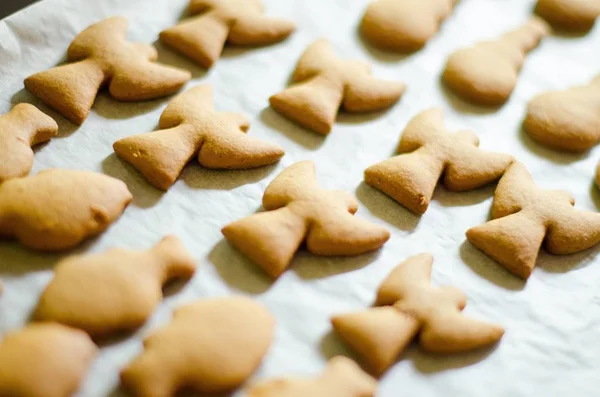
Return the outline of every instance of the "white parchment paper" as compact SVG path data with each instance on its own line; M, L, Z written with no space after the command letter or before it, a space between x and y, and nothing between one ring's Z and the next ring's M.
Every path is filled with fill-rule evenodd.
M363 169L390 156L407 121L418 112L433 105L445 108L448 125L454 129L472 129L480 136L482 148L511 153L525 164L541 187L566 189L573 193L580 208L597 211L600 197L592 182L600 147L582 155L557 154L536 144L520 131L527 101L538 92L584 83L600 72L600 26L586 36L553 36L530 54L510 102L498 110L482 110L462 103L441 87L439 77L448 54L462 46L493 37L528 20L534 0L462 0L425 49L407 57L382 53L367 46L356 33L367 0L265 0L267 13L295 20L299 29L284 43L252 50L227 49L222 59L208 72L159 45L160 61L190 69L194 76L188 87L207 82L214 87L217 110L246 112L252 120L251 135L282 145L288 152L279 165L248 171L215 173L192 163L167 194L154 189L132 168L115 158L111 143L127 135L154 130L168 99L135 104L119 103L101 93L86 123L77 129L23 90L23 78L61 62L72 37L90 24L116 14L130 20L129 40L153 43L161 30L179 21L187 0L46 0L0 22L0 114L22 101L32 102L58 119L61 135L37 150L33 173L51 166L99 171L125 180L136 199L110 231L74 252L99 252L114 246L145 250L169 232L177 234L198 259L199 270L190 282L167 289L167 296L146 326L131 336L105 343L78 396L125 395L119 390L118 371L142 350L141 340L151 329L168 322L174 307L200 298L246 294L265 303L277 318L276 340L255 379L285 375L311 375L320 372L329 356L349 353L330 331L329 319L332 314L363 309L372 303L377 286L393 267L410 255L425 251L435 254L433 282L462 288L469 296L467 314L503 324L508 331L497 348L471 354L443 357L426 355L413 346L381 381L379 396L597 396L600 385L600 259L596 259L597 249L562 258L541 254L539 265L526 285L465 242L465 230L487 220L494 187L456 195L439 188L427 213L421 219L362 182ZM284 167L306 158L316 162L319 182L326 188L353 191L362 204L357 215L390 228L394 235L379 253L348 259L323 259L300 253L287 273L274 283L221 239L221 226L259 210L263 189ZM340 56L369 60L378 77L405 81L409 89L399 104L386 112L364 116L341 115L331 135L324 138L291 124L268 108L268 97L285 88L296 62L308 44L321 37L329 38ZM24 326L60 255L43 255L24 250L14 243L0 242L0 276L6 287L0 302L0 333Z

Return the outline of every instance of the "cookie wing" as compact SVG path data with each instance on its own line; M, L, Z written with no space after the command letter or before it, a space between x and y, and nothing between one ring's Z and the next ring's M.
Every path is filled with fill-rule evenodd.
M568 208L562 211L555 211L554 215L556 219L551 222L545 242L545 247L549 253L557 255L572 254L592 247L600 242L600 214L591 212L578 210L573 208Z
M268 210L276 209L285 206L294 200L302 199L306 199L315 194L315 190L320 189L317 184L315 173L315 165L310 161L303 161L294 164L282 171L268 186L265 191L263 198L263 207Z
M266 17L259 15L250 15L243 18L237 19L233 25L229 34L228 42L235 45L265 45L274 43L282 40L288 37L295 29L295 23L283 19Z
M533 194L536 187L531 176L523 164L515 161L507 168L499 182L495 191L491 214L494 219L506 216L517 212L521 210L523 203L523 197L529 195Z
M97 23L91 25L79 33L74 39L68 48L67 55L69 61L78 61L88 57L97 49L106 47L111 48L117 45L122 45L125 43L128 26L128 22L126 18L117 16L104 19Z
M212 87L207 84L201 84L183 92L171 100L161 115L159 126L162 130L175 127L186 121L189 122L195 119L202 118L206 118L206 114L214 112L213 103L213 94Z
M414 152L406 154L402 154L383 161L366 169L364 173L364 179L367 184L383 192L416 214L421 215L426 212L441 174L441 166L431 159L430 153L423 149L419 149ZM423 164L428 164L427 168Z
M222 233L230 243L264 269L267 274L274 278L279 277L289 266L296 252L304 240L307 230L307 226L304 218L286 208L255 214L232 223L222 229Z
M406 85L402 83L377 79L366 73L356 73L346 85L343 103L343 107L346 111L355 113L364 112L369 112L387 108L398 102L406 89Z
M433 261L433 256L427 253L423 253L409 258L399 265L391 272L378 289L376 304L377 306L392 305L401 299L411 287L413 285L428 285L430 284Z
M24 82L25 88L46 104L77 125L81 125L87 117L92 107L98 92L104 80L104 74L100 66L95 61L87 59L75 63L62 65L35 74L26 78Z
M380 226L354 216L347 212L338 211L332 209L330 215L314 220L311 227L306 240L307 249L312 253L320 255L331 256L337 256L358 255L373 251L381 247L389 239L390 235L388 230Z
M341 104L343 99L343 90L336 85L332 85L330 81L326 76L314 75L299 83L295 84L288 88L272 96L269 101L272 108L287 118L302 126L322 135L329 134L334 124ZM299 71L297 76L301 76L306 71Z
M199 163L204 167L216 169L246 169L259 167L277 162L284 154L284 150L275 144L267 143L244 133L249 124L246 118L241 115L230 113L224 116L222 125L218 126L213 126L214 129L206 134L206 138L200 150L198 157Z
M116 70L111 80L109 87L110 94L116 99L123 101L139 101L148 100L170 95L178 91L191 77L191 72L180 69L162 65L143 59L137 60L121 64Z
M337 334L357 353L375 375L381 375L395 363L399 356L406 348L416 335L419 329L419 323L413 318L402 313L391 307L369 309L361 312L336 316L332 320L333 327Z
M452 191L464 191L473 189L484 186L499 179L504 173L507 168L513 161L512 156L501 153L497 153L485 151L466 143L460 151L450 161L444 173L444 183L445 187Z
M220 57L231 28L220 19L211 17L207 15L201 15L181 23L165 30L160 33L160 39L162 43L168 46L193 60L205 68L210 68Z
M502 327L466 317L458 311L453 311L449 312L444 312L430 318L428 322L424 325L420 334L419 343L425 350L435 353L459 353L479 348L490 345L498 341L504 335L504 330Z
M174 184L185 166L192 158L196 152L195 144L188 139L191 129L190 125L182 125L177 127L146 133L137 134L118 140L112 145L117 156L131 164L153 185L159 189L167 191Z
M467 238L470 243L499 263L509 271L519 277L527 279L535 266L539 251L546 235L546 228L544 224L521 213L516 213L496 219L470 229L466 233Z

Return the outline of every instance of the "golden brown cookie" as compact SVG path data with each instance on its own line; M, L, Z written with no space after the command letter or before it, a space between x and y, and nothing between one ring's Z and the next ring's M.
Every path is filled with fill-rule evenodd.
M152 313L162 299L162 286L174 278L190 278L194 273L196 266L194 260L177 237L168 236L148 251L132 251L120 249L114 249L102 254L69 257L57 264L54 277L41 296L35 315L38 320L57 322L83 330L94 337L102 336L119 331L132 330L142 325Z
M499 40L480 42L471 47L457 50L449 56L443 74L443 81L451 90L465 100L481 105L492 106L499 106L508 100L517 83L519 72L524 63L526 54L538 46L542 38L550 34L550 28L544 21L538 18L534 18L521 27L504 35Z
M248 379L259 366L272 341L275 323L274 318L262 305L244 297L234 297L199 301L182 307L176 310L171 323L153 332L144 340L144 352L133 361L121 374L122 383L135 397L173 397L179 390L186 389L200 393L219 393L235 389Z
M398 155L368 168L365 172L365 183L382 191L416 214L421 215L427 210L436 186L440 180L447 189L459 192L478 188L499 179L513 159L509 155L478 150L479 140L471 131L462 131L450 134L444 125L442 109L434 108L420 113L411 120L404 131L397 150Z
M374 397L377 390L377 381L367 374L353 361L343 356L339 356L331 359L323 373L319 376L311 379L301 378L274 379L261 382L251 387L248 393L248 397Z
M31 147L48 141L58 133L58 125L53 119L42 112L32 105L23 103L14 106L10 112L0 117L0 183L12 178L25 176L29 174L33 165L34 155L33 151Z
M270 99L271 107L289 119L320 134L326 135L331 131L340 108L351 113L362 113L385 109L396 103L405 91L405 84L375 79L371 74L371 69L369 65L361 61L349 60L341 60L334 54L328 41L322 38L313 43L304 53L298 63L292 78L294 83L290 88L274 95Z
M550 254L557 255L572 254L590 248L600 242L600 214L573 209L575 200L568 192L559 190L544 190L537 187L523 164L515 162L508 169L498 184L495 195L491 213L492 220L484 224L469 229L466 234L469 242L495 260L516 276L527 279L535 266L537 257L542 245Z
M0 238L13 238L30 249L46 251L55 251L73 248L87 238L100 234L121 215L125 208L133 199L124 182L105 175L92 172L61 169L50 169L39 172L36 176L12 179L0 184Z
M76 392L98 350L88 335L81 331L57 324L48 323L46 324L32 324L21 330L7 333L0 343L0 396L11 397L70 397Z
M442 21L449 16L457 0L374 0L368 7L360 26L361 33L371 44L385 50L403 52L411 52L423 48L428 40L436 34Z
M539 143L554 149L569 151L584 151L593 147L600 139L600 76L587 85L574 87L566 90L543 93L537 96L528 104L527 113L523 126L526 133Z
M459 353L487 346L500 340L504 333L503 327L472 319L461 314L466 305L467 299L463 292L451 286L436 287L430 286L433 258L430 254L421 254L409 258L393 270L379 289L375 307L362 312L337 316L332 319L333 328L362 358L375 375L381 375L390 368L412 340L418 337L418 343L424 350L434 353Z
M263 15L261 0L189 0L189 13L195 16L175 26L161 32L160 37L161 42L190 58L204 67L209 68L219 59L226 43L244 46L253 46L273 44L287 38L295 29L295 23L283 19L267 17Z
M538 0L536 8L536 12L550 23L558 28L563 29L577 31L585 31L591 29L594 25L596 20L600 15L600 0Z
M205 167L213 169L249 169L275 163L284 155L284 150L276 145L263 142L245 134L251 125L243 114L228 112L216 112L213 107L212 88L208 85L200 85L181 94L171 101L160 118L159 131L134 135L115 142L113 146L116 154L139 170L149 182L159 189L166 190L175 182L185 166L196 155L200 164Z
M300 245L304 242L309 252L319 255L332 256L345 256L358 255L378 249L389 239L390 233L384 228L353 216L358 209L358 205L354 197L345 192L324 190L317 185L314 164L308 160L291 165L275 178L267 188L263 197L263 206L266 211L249 216L225 226L222 231L227 240L261 267L272 277L279 277L289 266Z
M87 117L99 90L107 85L112 98L123 101L142 101L170 95L179 90L191 77L191 72L155 63L158 55L154 47L144 44L127 42L126 37L128 21L121 17L112 17L92 25L77 35L69 47L67 53L68 64L56 67L33 75L25 79L25 87L32 93L74 123L81 124Z

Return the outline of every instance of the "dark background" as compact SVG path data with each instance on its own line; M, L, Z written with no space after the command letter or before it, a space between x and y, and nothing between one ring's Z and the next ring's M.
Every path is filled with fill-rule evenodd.
M37 1L38 0L0 0L0 19L4 18L9 15Z

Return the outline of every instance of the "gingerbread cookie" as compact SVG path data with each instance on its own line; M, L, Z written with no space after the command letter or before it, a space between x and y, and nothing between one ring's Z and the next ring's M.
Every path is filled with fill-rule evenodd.
M499 40L481 42L471 47L458 50L450 55L443 73L443 81L452 91L467 101L486 106L499 106L508 100L516 85L519 72L523 65L527 53L537 47L542 38L550 34L550 28L544 21L538 18L534 18L521 27L504 35Z
M313 379L305 379L301 378L295 379L278 379L263 381L250 388L248 393L248 397L342 397L374 397L377 390L377 381L363 371L354 361L342 356L331 358L323 374Z
M358 209L358 205L354 197L344 191L327 191L317 186L314 163L304 160L289 167L276 177L267 188L263 197L263 206L266 211L252 215L230 224L223 228L223 234L229 242L259 265L272 277L278 277L287 269L300 245L305 241L307 250L314 254L327 256L358 255L378 249L389 239L390 233L384 228L353 216Z
M177 237L168 236L148 251L134 251L114 249L102 254L70 257L60 262L55 269L55 276L42 295L35 314L36 318L43 321L54 321L83 330L93 336L101 336L120 331L135 329L144 323L162 299L162 286L170 280L177 278L190 278L194 273L196 265L194 260Z
M593 147L600 139L600 76L587 85L575 87L566 90L543 93L537 96L528 104L527 113L523 126L526 133L539 143L554 149L570 151L584 151Z
M275 163L284 155L284 151L277 145L266 143L245 134L251 125L243 114L214 111L211 86L201 85L189 90L175 98L164 111L160 119L158 131L131 136L117 141L113 146L116 154L139 170L149 182L159 189L166 190L174 183L187 163L196 155L201 166L214 169L249 169Z
M362 312L337 316L332 319L334 329L362 358L375 375L381 375L390 368L412 340L418 337L418 343L424 350L434 353L459 353L487 346L500 340L504 333L503 327L472 319L461 314L466 305L467 299L463 292L451 286L436 287L430 286L433 258L430 254L421 254L409 258L392 271L379 289L375 307Z
M421 215L427 210L435 188L440 179L445 187L451 191L461 192L481 187L500 178L509 164L513 161L512 157L504 154L489 152L478 149L479 140L472 132L463 131L452 134L444 126L442 109L434 108L420 113L411 120L404 131L397 150L400 154L368 168L365 172L365 183L382 191L416 214Z
M449 16L457 0L375 0L369 5L360 25L361 34L372 44L384 50L403 52L411 52L423 48L428 40L436 34L442 21Z
M25 80L25 88L74 123L82 124L87 117L99 90L107 85L112 98L123 101L142 101L167 96L179 90L191 77L190 72L156 63L157 53L154 47L139 43L126 42L127 20L121 17L112 17L90 26L75 37L67 52L67 59L71 63L32 75Z
M326 135L330 132L335 121L340 107L347 112L354 113L370 112L384 109L396 103L405 91L405 84L375 79L371 74L371 67L364 62L352 60L348 61L339 59L333 52L327 40L321 39L309 46L299 61L293 76L294 85L270 98L271 107L289 119L320 134Z
M173 27L161 32L160 39L163 43L195 61L203 67L210 68L220 57L226 42L233 45L250 46L266 45L278 42L288 37L295 29L295 23L286 20L264 16L260 0L190 0L189 7L189 12L195 16Z
M549 254L558 255L572 254L590 248L600 242L600 214L573 209L575 200L568 192L559 190L544 190L537 187L523 164L515 162L508 169L500 181L495 193L491 214L492 220L482 225L469 229L466 234L469 242L495 260L516 276L527 279L534 268L542 243Z
M58 126L54 120L39 110L34 105L23 103L14 106L10 112L0 117L0 169L0 183L12 178L26 176L30 172L33 165L34 154L31 147L48 141L58 133Z
M596 20L600 15L600 0L538 0L536 8L536 12L550 23L558 28L569 30L580 31L590 30L594 25Z
M0 396L13 397L70 397L76 392L98 350L88 335L81 331L57 324L32 324L21 330L7 333L0 343Z
M0 238L14 238L28 248L46 251L54 251L72 248L86 239L102 232L119 217L133 198L123 182L105 175L92 172L60 169L43 170L32 177L11 179L0 185Z
M133 361L121 374L122 383L135 397L174 397L179 390L186 389L200 393L220 393L235 389L249 378L260 364L272 341L275 323L274 318L262 305L244 297L236 297L199 301L176 309L172 323L153 332L144 342L144 352Z

